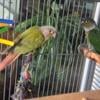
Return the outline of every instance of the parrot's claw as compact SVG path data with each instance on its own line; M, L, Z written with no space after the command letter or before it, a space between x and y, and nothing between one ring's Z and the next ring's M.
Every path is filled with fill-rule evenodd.
M80 44L78 47L78 52L83 54L83 50L84 48L88 48L88 45L84 44Z
M26 57L23 59L25 59L23 63L26 64L31 62L32 60L32 53L33 52L29 53L23 57Z

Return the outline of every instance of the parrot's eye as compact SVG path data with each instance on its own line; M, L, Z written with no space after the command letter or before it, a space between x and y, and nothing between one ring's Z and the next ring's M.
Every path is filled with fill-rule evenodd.
M51 29L49 32L52 36L54 33Z

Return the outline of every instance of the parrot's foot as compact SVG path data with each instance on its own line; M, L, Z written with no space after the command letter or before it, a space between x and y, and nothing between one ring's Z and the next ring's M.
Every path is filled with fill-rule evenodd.
M28 53L28 54L24 56L24 59L23 64L26 64L31 62L32 60L32 52Z
M78 52L84 55L84 56L89 55L89 53L88 55L89 50L88 46L84 44L80 44L78 47Z
M87 48L81 48L81 51L82 53L85 57L95 61L96 63L100 64L100 54L98 54Z
M78 47L78 52L83 54L83 50L84 48L88 48L88 45L84 44L80 44Z

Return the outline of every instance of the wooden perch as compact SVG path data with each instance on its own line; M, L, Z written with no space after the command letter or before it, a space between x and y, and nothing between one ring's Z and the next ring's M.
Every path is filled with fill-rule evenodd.
M31 99L24 99L27 100L100 100L100 90L93 90L91 91L79 92L71 93L63 94L48 96L40 97L39 99L39 97Z
M100 64L100 54L98 54L92 51L87 48L82 48L82 53L83 51L84 56L90 59L95 61L96 63Z
M83 97L82 100L87 100L87 98L85 97Z

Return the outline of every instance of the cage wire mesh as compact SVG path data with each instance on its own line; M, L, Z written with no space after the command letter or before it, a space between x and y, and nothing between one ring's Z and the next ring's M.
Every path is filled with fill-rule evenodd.
M84 60L83 56L78 53L77 49L78 45L84 42L85 42L83 31L81 27L81 19L86 17L90 17L92 16L95 5L94 3L86 2L79 0L0 0L0 11L2 12L0 15L1 18L7 18L12 19L17 23L13 26L15 31L11 30L8 32L1 35L2 38L6 38L10 40L12 40L19 34L28 28L34 25L50 25L55 26L58 32L56 40L52 42L53 41L49 41L46 45L41 48L37 54L33 56L32 61L31 67L32 77L33 97L37 97L51 95L63 93L67 93L72 92L79 91L83 70L84 65L83 67ZM13 93L15 89L17 83L20 76L22 66L25 56L24 54L6 69L2 72L0 72L0 99L3 100L10 100ZM0 45L0 50L1 52L8 48L8 47L1 44ZM1 62L2 60L6 55L1 53L0 57Z

